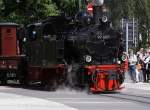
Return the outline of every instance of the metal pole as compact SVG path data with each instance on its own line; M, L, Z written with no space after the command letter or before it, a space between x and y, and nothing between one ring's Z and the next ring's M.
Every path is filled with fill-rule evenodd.
M135 42L135 27L134 29L135 25L135 19L133 17L133 41L134 47L136 45Z
M122 23L122 29L123 31L124 23L124 19L122 17L121 23L122 21L121 25Z
M126 23L126 51L128 55L128 23Z

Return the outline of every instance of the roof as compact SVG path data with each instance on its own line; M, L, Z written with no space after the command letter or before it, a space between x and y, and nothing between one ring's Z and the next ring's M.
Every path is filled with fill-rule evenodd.
M28 24L27 27L34 26L41 26L42 24L43 23L40 22L36 23Z
M1 23L0 21L0 26L18 26L18 24L16 23L7 22L3 22Z

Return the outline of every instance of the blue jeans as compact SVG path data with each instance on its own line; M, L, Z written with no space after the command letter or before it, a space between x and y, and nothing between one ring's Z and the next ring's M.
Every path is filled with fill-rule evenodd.
M136 81L136 73L135 68L136 70L136 65L129 65L129 73L131 77L131 80Z

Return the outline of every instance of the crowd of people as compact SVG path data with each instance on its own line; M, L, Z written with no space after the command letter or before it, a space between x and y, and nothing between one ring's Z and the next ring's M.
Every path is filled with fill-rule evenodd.
M139 82L149 82L150 78L150 49L146 49L142 48L136 53L133 53L135 52L131 49L129 49L129 54L128 58L129 64L129 73L131 77L131 80L136 83Z

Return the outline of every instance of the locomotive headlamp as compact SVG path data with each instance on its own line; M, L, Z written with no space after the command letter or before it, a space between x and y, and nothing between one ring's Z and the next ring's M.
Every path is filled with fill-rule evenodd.
M25 36L23 39L23 42L26 42L27 40L27 38Z
M117 64L121 64L121 60L120 62L118 59Z
M32 31L32 34L35 35L36 35L36 31Z
M88 63L90 63L92 61L92 57L90 55L86 55L85 57L85 61Z
M104 2L104 0L93 0L94 7L95 6L102 6Z
M107 16L103 16L102 18L102 22L104 22L104 23L108 21L108 20Z

